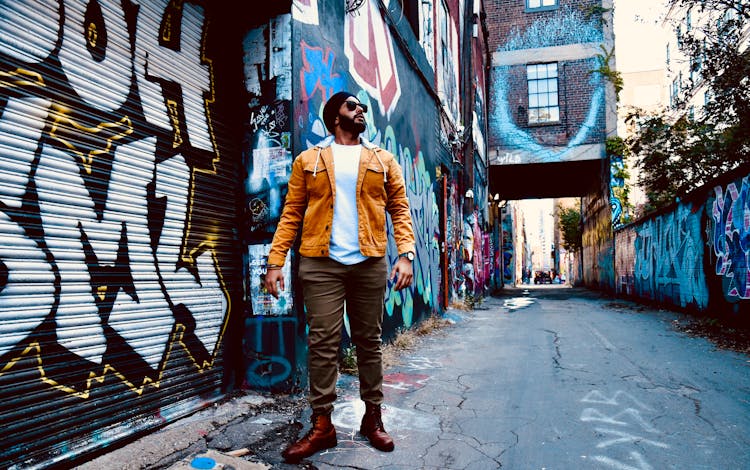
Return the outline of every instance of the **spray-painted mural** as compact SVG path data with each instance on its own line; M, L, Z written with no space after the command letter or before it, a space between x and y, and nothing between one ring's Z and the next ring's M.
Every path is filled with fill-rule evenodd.
M735 303L740 300L750 300L750 177L746 176L739 181L732 182L724 187L720 186L715 187L706 207L709 223L709 236L708 245L711 249L711 257L715 270L715 274L720 277L722 285L722 292L728 302Z
M440 220L434 164L430 164L433 132L429 132L437 123L436 111L423 106L431 101L422 90L422 86L399 50L375 2L366 2L353 13L344 15L342 23L332 31L326 31L326 39L322 41L320 29L312 29L301 26L294 31L302 67L299 84L301 105L294 110L295 123L300 126L300 150L321 141L326 133L322 118L322 108L326 100L337 91L346 89L356 93L359 100L367 104L372 111L367 114L367 135L370 141L395 154L403 170L417 239L414 287L399 292L388 290L386 298L386 335L394 334L397 327L409 327L415 321L439 307L440 266L439 249ZM391 265L397 259L395 244L390 234L388 258ZM317 11L333 8L329 2L318 2ZM401 94L406 84L414 84L408 97ZM414 109L423 111L416 115Z
M514 268L515 264L514 255L514 228L513 212L508 210L501 219L502 223L501 227L502 231L502 255L503 259L502 263L503 271L502 275L504 284L512 286L515 282L515 275Z
M645 293L653 293L658 300L669 299L674 303L682 307L693 305L698 308L705 308L707 304L707 290L703 268L701 213L690 204L679 204L673 212L653 218L636 227L637 236L635 240L635 286L637 291Z
M509 96L514 82L512 76L513 69L523 65L525 81L525 64L494 66L491 73L492 109L489 120L490 133L492 140L490 145L500 147L492 164L513 164L546 163L584 159L597 159L602 157L601 152L585 148L583 144L594 144L601 141L602 120L605 101L605 83L599 73L588 73L588 84L591 91L586 94L590 99L585 117L570 134L566 141L552 145L540 141L526 126L526 116L517 114ZM571 44L603 42L600 20L589 18L576 8L562 7L553 14L542 16L523 30L514 29L506 42L498 48L498 53ZM590 71L597 68L597 57L583 59L586 69ZM561 99L568 99L563 92L555 89L553 94Z
M625 188L625 180L622 176L624 169L624 164L622 156L614 155L610 155L610 202L612 210L612 225L616 228L622 225L624 221L623 206L621 195Z
M750 177L745 169L745 177L720 177L723 182L698 188L694 194L689 195L691 201L676 203L665 212L634 223L616 232L616 244L618 253L617 274L622 285L620 293L631 293L636 296L670 303L676 306L704 312L711 315L729 315L736 320L747 323L750 310L750 267L748 263L750 224Z
M1 457L4 465L25 454L25 465L45 456L28 457L43 441L17 428L32 425L46 431L46 439L61 440L96 426L101 430L123 419L119 412L91 419L89 401L108 400L107 392L144 399L133 402L129 414L155 413L161 400L178 401L170 394L186 395L184 390L169 392L174 369L181 375L212 371L192 393L217 393L222 374L214 368L231 305L225 282L232 235L222 221L233 217L232 185L217 133L214 67L206 49L207 21L204 7L190 3L164 1L120 2L71 2L4 1L0 7L0 190L0 366L0 395L7 409L46 409L33 424L26 416L3 412L0 421L18 430L5 438ZM58 454L73 455L78 444L72 443ZM205 209L214 206L225 214L219 217ZM85 420L84 426L67 421Z
M286 290L281 302L268 298L260 283L268 247L280 215L292 161L295 155L321 141L327 134L322 118L323 104L338 90L352 91L371 111L366 114L366 135L370 141L393 153L402 167L417 237L414 287L400 291L386 291L384 337L394 336L399 328L409 327L440 308L440 239L441 215L439 201L440 190L435 169L435 128L439 121L436 107L425 106L432 101L399 48L376 2L339 2L319 0L294 0L290 15L282 15L247 33L243 45L249 114L244 145L244 159L247 171L246 232L248 281L246 290L248 296L243 345L245 364L245 386L257 389L276 390L304 384L306 370L305 317L302 304L295 299L293 257L286 265ZM397 258L394 239L389 235L388 262L393 265ZM293 99L286 95L289 82ZM407 97L401 92L408 87L410 91ZM292 70L289 63L300 64ZM269 343L266 333L275 339Z

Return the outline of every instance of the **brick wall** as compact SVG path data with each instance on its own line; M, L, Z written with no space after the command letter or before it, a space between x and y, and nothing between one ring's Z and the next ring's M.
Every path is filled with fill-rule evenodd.
M526 12L526 0L485 0L484 3L487 15L487 23L489 35L488 42L490 52L496 51L498 46L506 41L513 27L524 29L537 19L554 15L555 10L550 10ZM590 11L592 7L601 6L601 0L559 0L560 8L569 7L579 9L584 12Z

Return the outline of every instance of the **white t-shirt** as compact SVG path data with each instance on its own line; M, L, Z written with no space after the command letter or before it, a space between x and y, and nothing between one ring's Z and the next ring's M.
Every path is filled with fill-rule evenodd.
M367 259L360 251L358 232L358 215L356 201L356 186L358 177L360 158L362 148L361 144L353 145L343 145L333 142L331 146L333 155L335 183L336 187L329 253L329 257L342 264L351 265L361 262Z

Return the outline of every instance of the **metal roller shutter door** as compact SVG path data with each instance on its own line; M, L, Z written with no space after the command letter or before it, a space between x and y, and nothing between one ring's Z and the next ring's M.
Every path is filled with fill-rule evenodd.
M223 370L221 344L230 311L228 283L235 269L226 261L238 258L233 233L235 221L235 171L222 149L230 148L217 111L215 69L205 47L211 10L201 4L161 1L122 2L111 0L63 2L21 1L0 3L0 386L0 428L4 430L0 459L5 467L49 466L183 415L220 398Z

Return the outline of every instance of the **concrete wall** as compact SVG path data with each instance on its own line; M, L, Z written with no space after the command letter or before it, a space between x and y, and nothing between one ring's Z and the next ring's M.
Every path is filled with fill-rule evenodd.
M694 191L688 198L646 218L615 231L617 293L668 304L713 316L724 316L745 324L750 323L750 267L748 262L750 227L747 214L750 210L750 166L745 166Z

